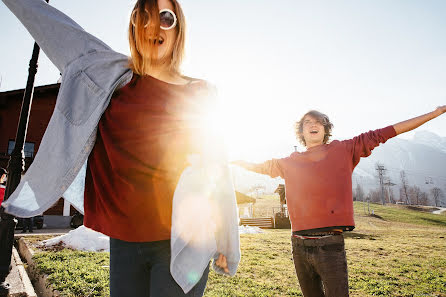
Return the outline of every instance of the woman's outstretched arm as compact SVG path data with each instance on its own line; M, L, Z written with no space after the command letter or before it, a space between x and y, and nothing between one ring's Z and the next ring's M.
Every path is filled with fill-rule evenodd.
M88 53L103 50L111 50L107 45L92 35L83 30L77 23L63 13L51 6L42 0L2 0L9 9L16 15L51 61L62 73L67 65L78 58Z
M442 105L444 106L437 107L437 109L429 113L401 122L394 125L393 126L395 130L397 135L410 131L435 118L441 115L446 112L446 105Z

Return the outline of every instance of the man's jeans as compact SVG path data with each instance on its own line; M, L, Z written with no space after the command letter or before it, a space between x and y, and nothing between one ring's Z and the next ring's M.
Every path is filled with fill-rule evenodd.
M138 243L121 241L121 240L110 238L110 297L167 297L185 296L196 297L203 296L209 272L209 265L205 270L200 280L191 291L185 294L181 288L172 277L170 271L170 240Z
M296 273L299 281L302 292L305 297L344 297L349 295L348 286L348 277L346 256L343 235L334 235L317 239L302 239L292 236L292 250Z

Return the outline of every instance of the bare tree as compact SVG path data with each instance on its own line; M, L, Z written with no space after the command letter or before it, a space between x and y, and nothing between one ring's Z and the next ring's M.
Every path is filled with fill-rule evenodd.
M409 187L409 193L411 204L420 205L421 191L421 189L417 186L411 186L413 187Z
M420 195L420 199L419 201L420 205L428 206L429 204L428 194L425 192L421 192Z
M408 193L409 187L405 171L403 169L400 173L401 185L401 189L400 194L404 195L402 200L406 202L406 204L410 205L409 197Z
M382 202L381 197L381 189L377 189L375 190L371 190L369 193L370 201L374 203L378 203Z
M393 204L396 204L395 196L394 191L393 189L389 188L388 189L389 202Z
M442 206L442 199L444 196L444 194L442 190L438 187L434 187L431 191L432 195L433 195L434 201L436 207L441 206Z
M364 201L365 194L362 185L359 183L357 183L354 194L354 200L359 201L365 202Z

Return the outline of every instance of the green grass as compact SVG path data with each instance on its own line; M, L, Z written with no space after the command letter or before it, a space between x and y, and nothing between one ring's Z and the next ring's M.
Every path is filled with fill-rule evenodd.
M37 254L32 258L40 272L49 275L48 281L53 284L54 289L58 290L64 297L85 296L109 296L109 271L108 267L109 263L109 254L102 252L87 252L73 251L68 249L64 249L56 252L45 251Z
M421 225L428 226L433 226L446 227L446 216L442 214L443 215L438 215L427 212L422 208L419 208L419 211L409 209L410 206L405 206L395 205L389 204L385 206L378 204L370 204L370 211L374 210L376 214L380 216L384 220L388 221L405 223ZM360 202L355 202L355 214L360 215L366 214L367 204Z
M383 206L371 204L375 217L366 215L362 204L356 201L355 208L356 229L346 235L346 246L351 296L446 296L446 217L408 209L400 206ZM262 234L251 235L245 234L241 235L242 259L236 276L232 278L219 275L211 271L205 295L206 297L227 296L302 296L295 274L291 253L290 238L290 230L269 230ZM64 296L108 296L108 269L104 268L108 263L108 253L94 253L76 252L64 249L63 251L38 253L35 257L39 269L48 274L55 287L62 292Z

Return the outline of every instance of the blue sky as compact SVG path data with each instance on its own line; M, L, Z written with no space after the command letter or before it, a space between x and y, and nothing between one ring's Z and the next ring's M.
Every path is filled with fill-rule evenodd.
M383 127L431 111L437 106L446 104L446 0L317 0L311 1L289 0L228 0L222 1L182 0L188 24L187 57L184 66L185 74L206 79L217 85L222 103L223 120L230 158L256 161L289 155L296 143L293 131L293 122L310 109L317 109L329 115L335 126L334 137L340 139L349 138L366 131ZM60 9L74 19L86 30L100 38L117 51L128 54L126 28L133 1L121 0L70 1L50 0L52 5ZM26 85L28 63L31 55L33 40L4 4L0 4L0 22L2 41L0 48L0 73L2 80L0 91L22 88ZM55 84L60 74L42 54L36 85ZM421 127L446 138L446 115Z

